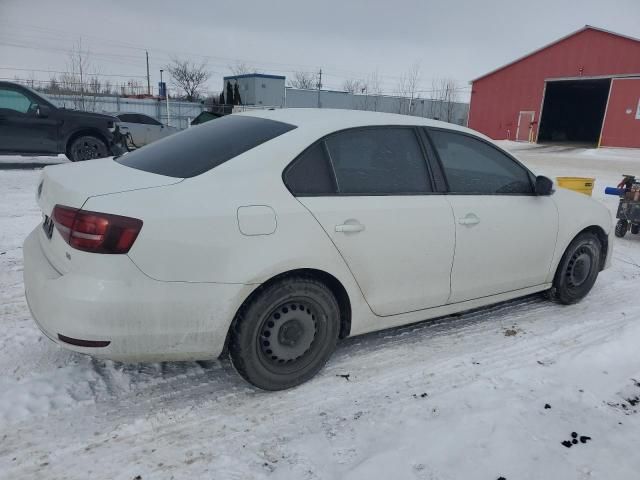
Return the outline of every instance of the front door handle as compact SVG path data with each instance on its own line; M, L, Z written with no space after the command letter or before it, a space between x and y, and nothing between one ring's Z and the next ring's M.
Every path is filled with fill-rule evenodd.
M461 225L465 225L469 226L474 225L480 223L480 219L475 214L471 213L470 213L463 217L458 219L458 223Z
M343 224L337 225L335 227L335 232L350 233L354 233L363 231L365 228L365 226L359 223L347 223Z

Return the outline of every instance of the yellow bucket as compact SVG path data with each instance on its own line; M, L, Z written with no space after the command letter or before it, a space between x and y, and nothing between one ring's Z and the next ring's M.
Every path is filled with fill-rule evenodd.
M587 195L591 197L595 182L595 178L575 177L556 177L558 187L560 187L575 191Z

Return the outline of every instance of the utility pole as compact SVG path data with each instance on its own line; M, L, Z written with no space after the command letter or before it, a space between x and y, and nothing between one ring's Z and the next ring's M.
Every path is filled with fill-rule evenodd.
M170 124L170 120L169 101L169 94L165 84L164 89L164 91L166 104L167 122L167 126L171 125ZM160 72L160 83L162 86L163 82L163 69L161 69Z
M147 88L148 86L147 93L150 97L151 95L150 78L149 67L149 58L148 51L145 51L146 55L146 60L147 80Z
M317 86L318 86L318 95L317 104L318 108L321 108L321 102L320 98L322 83L322 70L320 67L319 74L319 78Z

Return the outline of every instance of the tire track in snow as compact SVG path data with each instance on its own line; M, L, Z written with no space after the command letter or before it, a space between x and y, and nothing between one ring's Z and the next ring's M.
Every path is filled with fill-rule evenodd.
M234 410L238 405L255 412L287 411L291 418L286 424L295 431L296 422L312 412L324 409L339 415L345 403L345 397L382 399L387 395L391 400L404 398L420 389L428 389L432 398L474 381L478 376L470 359L480 363L483 376L499 376L502 372L535 362L542 352L557 356L584 349L585 345L602 342L631 319L618 314L615 319L581 318L584 308L577 309L573 315L564 315L562 325L536 324L545 315L555 316L555 308L573 309L550 304L536 296L521 301L510 302L471 313L347 340L339 349L336 356L318 379L293 391L275 394L258 393L236 382L227 362L214 365L211 372L184 373L176 366L177 375L148 387L115 393L119 398L86 409L86 413L99 409L94 419L96 431L115 423L121 425L107 434L117 435L121 442L134 443L139 436L153 435L154 440L180 438L180 432L207 427L213 436L222 435L227 443L241 442L248 433L241 429L234 433L220 431L221 426L233 419L236 424L259 428L258 415L240 419ZM55 453L58 459L68 459L83 451L85 444L70 441L69 447ZM511 325L514 321L527 332L507 339L500 328L505 324ZM354 372L349 383L334 376L345 371ZM131 421L137 418L145 418L145 425L130 429ZM334 390L334 396L312 395L310 400L308 393ZM130 403L131 395L142 398L142 402ZM379 364L380 368L370 369L363 366ZM129 449L120 452L126 457ZM362 408L354 403L352 409Z

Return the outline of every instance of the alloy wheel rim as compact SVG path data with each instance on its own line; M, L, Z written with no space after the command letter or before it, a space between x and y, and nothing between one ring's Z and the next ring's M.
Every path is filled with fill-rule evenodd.
M100 148L98 144L88 142L84 141L82 145L76 147L77 157L82 160L87 160L99 158L99 152Z

